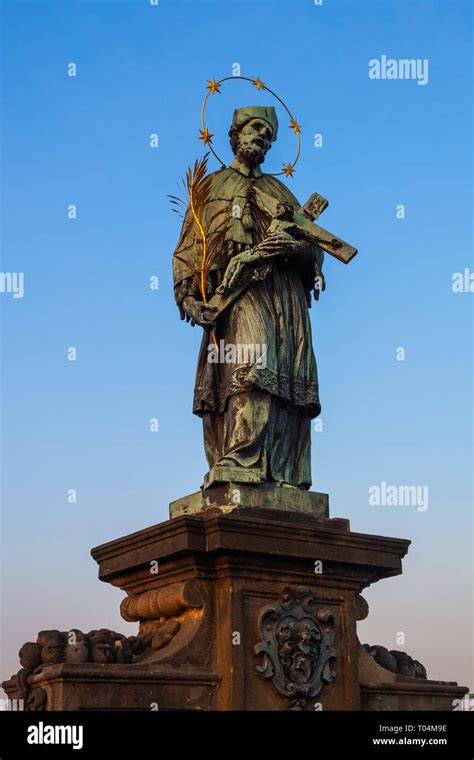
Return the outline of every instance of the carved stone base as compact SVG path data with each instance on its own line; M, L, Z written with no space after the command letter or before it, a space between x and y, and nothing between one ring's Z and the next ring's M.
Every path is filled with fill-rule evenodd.
M255 509L273 509L285 512L296 512L303 513L317 517L329 517L329 498L327 494L320 493L293 488L279 487L272 485L252 485L235 481L230 481L220 485L215 484L203 490L181 498L170 504L170 518L196 514L213 509L218 509L222 512L227 513L247 507Z
M364 711L452 711L459 708L460 703L467 692L467 688L458 686L456 682L446 682L416 678L409 678L392 673L378 665L362 647L359 653L359 669L361 692L361 706Z
M29 688L36 704L29 709L53 711L82 710L125 710L129 711L172 710L215 710L217 703L216 697L220 679L218 674L207 672L199 673L184 668L179 670L154 669L149 666L136 664L130 665L85 663L79 664L62 663L49 666L29 679ZM10 699L19 699L19 693L13 681L7 681L3 685Z
M217 509L179 517L92 549L101 580L123 589L122 617L139 625L137 635L129 638L107 631L76 632L76 646L71 651L67 632L42 631L36 642L22 647L24 669L3 686L10 697L29 700L29 709L246 710L337 710L384 709L386 703L397 709L419 709L422 703L435 710L449 698L462 697L467 689L389 673L359 646L355 623L366 616L369 608L360 594L365 587L381 579L399 574L409 541L351 532L348 521L255 507L242 507L227 514ZM71 661L80 655L86 658L90 661ZM384 648L372 648L378 656ZM54 656L59 662L48 664Z

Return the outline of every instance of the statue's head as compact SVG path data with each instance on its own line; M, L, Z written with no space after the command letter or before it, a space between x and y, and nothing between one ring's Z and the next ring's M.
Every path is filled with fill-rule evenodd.
M293 221L295 208L291 202L285 201L278 201L275 218L282 221Z
M274 107L251 106L235 110L229 134L231 147L234 155L249 166L259 165L263 162L272 142L277 139L278 121Z

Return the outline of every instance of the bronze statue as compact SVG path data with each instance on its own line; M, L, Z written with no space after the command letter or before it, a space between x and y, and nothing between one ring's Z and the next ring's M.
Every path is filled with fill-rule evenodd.
M312 223L328 202L315 194L303 208L285 185L259 168L279 131L274 107L251 106L235 110L229 133L234 159L230 166L205 177L206 161L195 167L195 181L173 261L175 297L182 319L205 328L196 373L193 412L203 420L205 450L210 472L204 483L208 485L226 481L264 483L308 490L311 485L311 420L319 415L321 408L308 309L311 305L311 292L317 298L325 283L321 271L325 249L347 262L357 251ZM202 240L210 256L204 267Z

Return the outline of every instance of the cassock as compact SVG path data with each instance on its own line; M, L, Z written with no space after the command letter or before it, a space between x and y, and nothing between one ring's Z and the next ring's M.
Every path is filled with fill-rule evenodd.
M323 253L317 247L301 242L301 253L287 257L280 255L262 269L262 278L252 283L219 318L213 335L208 331L204 332L197 368L194 393L193 412L202 418L206 456L210 468L217 464L254 470L262 482L307 489L311 486L310 441L311 420L320 414L317 369L312 345L311 326L308 311L314 280L314 264L321 266ZM258 166L250 169L236 157L231 166L214 173L202 219L207 239L219 234L222 244L214 258L207 277L206 300L210 298L220 283L231 257L261 241L271 221L257 206L253 193L255 185L276 199L300 205L288 188L276 178L262 173ZM200 268L199 233L188 208L173 259L175 299L184 319L183 299L190 294L202 302L202 294L192 273ZM210 347L215 341L219 345L258 346L259 350L249 359L248 352L235 350L233 361L210 361Z

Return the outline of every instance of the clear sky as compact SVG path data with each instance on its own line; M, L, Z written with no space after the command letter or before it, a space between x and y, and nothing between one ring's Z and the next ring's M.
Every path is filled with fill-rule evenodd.
M3 2L3 167L2 226L3 272L24 272L24 298L0 293L3 317L3 677L18 670L17 648L43 628L111 628L132 633L136 628L120 620L118 608L123 593L99 582L89 548L166 519L169 501L197 490L206 469L199 420L190 413L200 330L181 322L172 296L171 257L181 226L166 197L203 149L197 137L206 80L230 75L237 62L243 76L258 76L284 99L302 127L302 156L289 188L303 201L315 190L331 201L320 223L360 249L349 267L326 256L327 291L312 310L313 336L319 371L323 430L313 432L313 489L330 494L331 515L350 517L352 530L412 539L402 576L381 582L365 593L372 612L360 628L361 640L407 651L427 665L429 676L472 685L471 652L472 293L453 293L452 274L474 269L471 256L472 15L469 2L445 2L325 0L319 7L312 0L192 1L107 0ZM228 159L227 132L234 107L273 102L248 84L234 82L209 105L209 126L220 152ZM370 506L369 488L380 483L429 487L429 508ZM368 78L370 59L428 59L428 81ZM281 136L263 167L274 172L292 156L296 144L280 110ZM77 205L77 219L68 219L68 205ZM150 134L158 133L159 148L150 148ZM77 77L67 76L70 62L77 64ZM68 503L68 490L77 490L77 503ZM149 290L153 275L159 278L159 291ZM149 431L153 416L159 420L159 432ZM77 350L77 361L68 361L68 348ZM315 133L323 135L323 147L315 147ZM405 632L405 645L397 644L397 633Z

